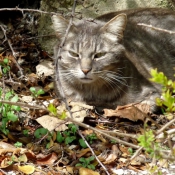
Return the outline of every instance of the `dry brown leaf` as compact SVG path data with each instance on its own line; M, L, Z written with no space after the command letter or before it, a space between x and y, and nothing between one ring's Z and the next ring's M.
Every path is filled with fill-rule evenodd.
M1 155L1 159L4 159L1 161L0 168L6 168L10 166L9 162L11 162L11 158L9 157L4 157L6 156L2 157Z
M16 147L12 145L5 142L2 142L1 140L0 144L0 148L7 149L16 149Z
M54 70L53 61L43 60L45 61L43 61L36 66L36 71L38 76L44 76L42 75L46 76L50 76L54 74Z
M51 165L57 160L58 156L54 153L50 154L46 156L41 159L39 159L37 160L37 164L42 165Z
M46 128L50 131L54 130L54 129L58 131L63 131L69 128L64 124L64 121L59 119L55 117L51 117L50 115L45 115L43 116L36 119L36 120L39 124L45 128Z
M99 173L89 169L81 167L79 170L79 175L101 175Z
M126 118L133 121L142 120L143 122L145 118L147 113L150 111L150 106L146 104L142 104L141 103L137 104L131 104L123 106L118 106L115 110L109 109L104 109L104 116L108 117L113 116L121 117L122 118Z
M105 164L109 164L114 162L117 158L120 152L120 151L116 145L113 145L112 147L112 151L107 157L105 161L106 162L102 162Z
M31 165L25 165L23 166L18 166L18 169L22 172L26 174L31 174L35 171L35 167Z
M78 153L77 154L78 159L79 158L83 156L88 152L90 152L90 149L88 148L84 149L83 149Z

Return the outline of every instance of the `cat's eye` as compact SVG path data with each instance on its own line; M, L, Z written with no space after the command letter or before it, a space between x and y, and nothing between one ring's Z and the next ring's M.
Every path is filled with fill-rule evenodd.
M70 56L75 57L73 58L78 58L79 56L79 54L75 52L71 51L69 51Z
M102 57L106 55L106 53L104 52L98 52L100 53L96 53L94 56L94 59L98 60L102 58L104 58Z

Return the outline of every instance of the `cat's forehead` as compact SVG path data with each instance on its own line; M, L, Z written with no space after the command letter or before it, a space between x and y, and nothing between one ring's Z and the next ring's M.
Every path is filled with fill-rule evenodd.
M87 37L88 40L88 36L97 36L99 34L100 30L100 29L102 26L102 24L96 21L94 21L82 20L82 21L76 24L75 25L78 30L77 36L78 34L80 38L81 37Z

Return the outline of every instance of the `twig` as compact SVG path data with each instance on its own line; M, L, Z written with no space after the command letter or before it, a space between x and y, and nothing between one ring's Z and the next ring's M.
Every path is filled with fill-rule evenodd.
M166 133L163 132L156 136L156 139L160 139L165 137L163 136L174 134L175 133L175 129L171 129L165 132Z
M52 12L48 12L40 10L34 9L23 8L23 9L17 7L15 8L0 8L0 11L21 11L22 13L22 14L26 11L32 12L36 12L44 14L56 15L59 13Z
M138 23L137 25L147 27L152 29L155 30L168 33L171 34L175 34L175 32L170 30L162 29L163 28L154 27L154 26L142 23Z
M172 125L175 121L175 117L174 119L165 124L161 129L156 132L156 135L158 135L162 132L167 128Z
M45 110L49 111L47 109L41 106L35 105L30 105L26 103L18 102L13 102L5 100L0 100L0 103L4 103L17 106L26 107L33 109L38 109Z
M93 150L89 144L84 137L80 131L79 134L82 138L92 153L98 162L108 175L110 175L106 168L98 158Z
M103 135L110 139L115 141L120 144L126 145L133 148L137 149L140 148L139 146L129 143L115 137L111 136L108 134L104 133L104 131L102 130L97 129L86 124L82 123L79 122L71 118L67 118L68 120L69 121L70 121L80 126L85 128L90 129Z
M111 135L116 135L120 137L127 137L135 139L139 138L138 137L138 136L134 134L128 134L119 132L111 131L101 130L101 131Z
M7 41L10 48L12 52L13 57L15 58L14 61L18 68L20 72L20 75L23 76L22 68L21 68L16 59L16 53L14 51L9 39L7 38L6 31L2 25L0 25L1 28L4 34L5 40L6 41Z
M128 161L128 166L129 164L133 159L139 155L139 154L143 149L143 147L139 147L141 148L138 148L136 152L134 154Z

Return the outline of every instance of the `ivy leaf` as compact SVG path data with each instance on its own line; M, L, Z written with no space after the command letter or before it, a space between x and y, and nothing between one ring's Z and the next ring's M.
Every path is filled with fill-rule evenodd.
M79 144L80 142L81 147L86 148L87 148L87 146L84 140L83 139L79 139Z
M7 111L7 116L8 120L14 122L18 120L17 114L16 116L14 113L14 111L9 111L8 113Z

